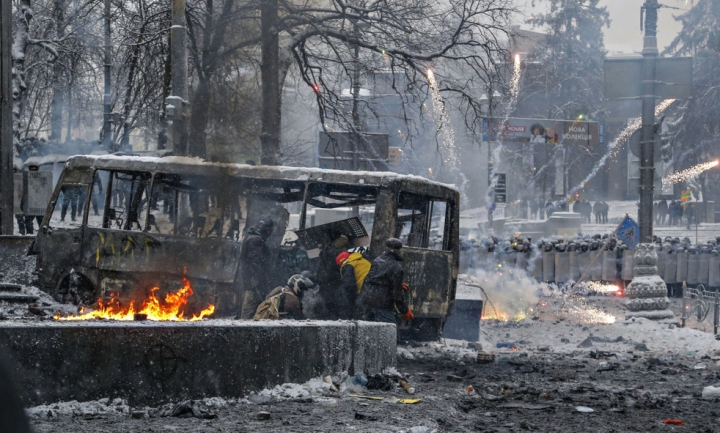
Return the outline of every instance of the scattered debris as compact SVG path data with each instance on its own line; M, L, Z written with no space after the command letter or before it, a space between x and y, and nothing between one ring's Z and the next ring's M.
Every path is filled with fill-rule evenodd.
M496 343L496 348L505 348L512 349L517 348L517 346L515 342L500 342Z
M415 398L417 399L398 399L397 402L401 404L416 404L422 401L424 399L420 398Z
M547 404L539 404L517 403L507 403L497 406L500 408L513 408L531 410L545 410L554 408L555 406Z
M493 363L495 359L495 355L494 354L490 354L483 352L478 352L477 357L477 362L481 364L488 364Z
M575 409L577 412L584 413L591 413L595 412L595 410L589 407L583 406L579 406L575 407Z
M579 348L585 348L592 347L593 345L592 338L590 337L588 337L579 344L576 346Z
M188 400L183 402L176 404L172 410L170 416L183 418L192 417L203 419L213 419L218 416L213 412L204 407L200 401L196 400Z
M720 387L710 386L706 386L702 391L702 398L705 399L709 400L714 399L720 397Z
M664 419L664 424L669 424L673 425L684 426L685 424L685 423L678 419L666 419L665 421Z
M384 397L375 396L371 396L354 394L349 394L349 396L357 398L373 400L375 400L379 401L384 400Z
M377 421L378 419L377 417L360 413L359 412L355 412L355 419L362 420L373 421Z
M261 411L256 414L256 419L259 420L263 421L264 420L269 420L271 419L271 415L269 412L265 411Z

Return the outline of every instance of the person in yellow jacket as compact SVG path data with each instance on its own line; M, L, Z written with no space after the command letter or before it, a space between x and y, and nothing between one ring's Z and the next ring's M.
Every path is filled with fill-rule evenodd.
M336 258L336 263L340 268L341 285L339 296L344 298L342 310L338 312L341 319L351 320L355 314L355 306L356 300L361 291L363 283L371 267L371 262L364 258L361 253L355 252L351 253L347 252L342 252Z

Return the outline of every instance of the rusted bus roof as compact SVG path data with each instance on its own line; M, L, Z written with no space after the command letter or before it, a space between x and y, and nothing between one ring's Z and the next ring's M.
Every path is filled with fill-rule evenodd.
M392 172L361 172L314 168L278 166L256 166L240 164L207 162L199 158L173 156L167 157L123 156L109 155L78 155L67 159L67 167L92 167L98 169L116 169L133 171L137 170L190 175L243 177L262 179L274 179L292 181L301 181L312 180L332 183L365 185L372 186L384 186L393 182L422 183L429 186L436 191L451 189L457 195L458 191L455 186L434 181L416 175L405 175Z

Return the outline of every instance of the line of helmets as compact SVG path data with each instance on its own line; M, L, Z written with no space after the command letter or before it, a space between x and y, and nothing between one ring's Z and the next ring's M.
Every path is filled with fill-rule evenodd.
M513 237L502 239L494 236L477 239L461 239L461 252L468 252L479 249L492 253L499 254L517 252L528 253L537 251L546 252L577 252L596 251L603 248L606 243L609 251L630 249L627 245L615 236L594 234L596 235L580 235L576 238L566 240L561 238L552 238L542 239L533 243L531 238ZM656 245L656 251L665 252L669 254L687 252L691 254L711 254L718 255L720 250L720 237L695 244L687 237L682 238L666 236L666 237L653 236L653 240Z

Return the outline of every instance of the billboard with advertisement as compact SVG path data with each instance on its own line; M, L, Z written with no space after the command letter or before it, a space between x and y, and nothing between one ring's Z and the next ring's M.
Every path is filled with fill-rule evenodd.
M483 135L487 141L519 142L524 143L544 143L595 146L601 144L599 122L594 122L571 120L537 119L514 118L500 119L491 118L484 122Z

